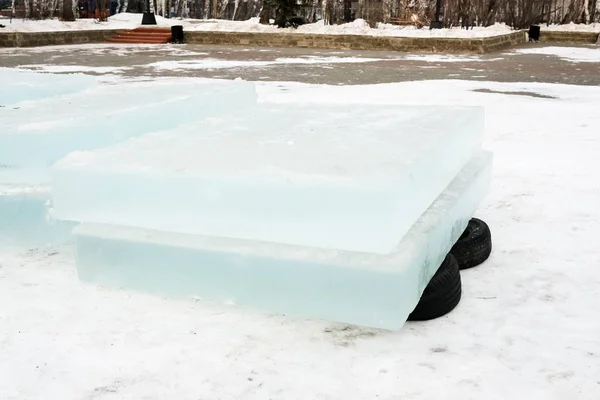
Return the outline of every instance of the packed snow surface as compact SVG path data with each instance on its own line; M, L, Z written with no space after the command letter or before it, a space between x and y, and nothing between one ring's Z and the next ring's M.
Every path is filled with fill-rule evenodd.
M575 63L584 62L600 62L600 47L596 46L592 47L572 47L550 46L545 47L539 47L537 48L533 47L518 49L513 52L523 54L537 54L553 56Z
M160 70L176 70L183 69L187 70L200 69L220 69L235 68L264 67L277 65L296 64L306 65L307 64L329 64L352 63L365 63L385 60L384 59L359 57L326 57L313 56L309 57L279 58L272 60L225 60L209 58L192 60L164 61L160 61L149 64L146 66Z
M572 22L568 24L559 25L557 24L552 24L548 26L544 25L541 25L541 31L558 31L581 32L596 32L600 33L600 23L582 24L576 24Z
M242 311L234 307L187 300L177 301L122 290L82 285L76 275L72 247L6 248L0 252L0 399L180 399L376 399L409 398L419 400L458 399L597 400L600 395L600 319L600 279L598 238L600 234L600 183L599 88L554 84L447 81L424 81L381 85L337 87L284 83L260 83L259 98L280 102L410 104L482 105L486 107L486 139L484 145L496 154L491 189L477 214L491 226L494 244L492 256L484 265L462 272L463 293L460 305L446 317L423 323L408 323L400 332L392 333L338 324ZM555 97L551 99L521 96L517 92L531 92ZM494 93L473 92L477 89L491 89Z

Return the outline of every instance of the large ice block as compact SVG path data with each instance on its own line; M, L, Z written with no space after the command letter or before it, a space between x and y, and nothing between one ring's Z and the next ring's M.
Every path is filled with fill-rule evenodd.
M48 244L65 242L69 240L71 231L75 223L67 221L60 221L54 220L52 213L50 187L12 186L0 185L0 247L5 244L16 245L32 245L36 246Z
M479 148L483 130L483 109L474 107L424 107L365 105L336 106L261 105L256 112L238 113L222 118L211 118L202 125L151 134L97 151L72 153L53 166L53 197L57 219L121 225L166 231L377 253L389 253L416 220L449 183Z
M81 280L103 285L122 287L177 296L197 296L205 300L226 302L267 311L389 329L399 329L417 303L425 287L452 246L462 233L488 188L492 162L491 154L483 152L472 159L411 228L391 254L383 255L368 253L328 250L309 247L171 233L108 225L82 224L74 229L77 249L77 269Z
M80 74L55 74L26 71L9 68L0 68L0 106L7 107L23 101L31 100L35 100L82 91L96 85L97 79L92 76Z
M94 149L109 145L141 134L169 128L194 121L200 121L203 117L224 114L250 107L256 104L256 95L253 83L241 81L199 82L147 82L121 83L115 85L104 85L77 94L23 104L18 107L0 108L0 166L0 182L33 184L50 182L49 166L71 151Z

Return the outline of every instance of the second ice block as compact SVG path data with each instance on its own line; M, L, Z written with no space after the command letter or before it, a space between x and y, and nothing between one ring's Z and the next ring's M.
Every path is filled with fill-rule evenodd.
M37 100L50 97L79 92L94 86L97 84L96 78L92 76L80 74L60 74L42 73L9 68L0 68L0 106L7 107L24 101Z
M28 186L16 185L10 186L0 184L0 248L4 245L19 245L40 246L53 243L61 243L70 240L71 231L75 224L67 221L55 221L52 216L50 187L40 186Z
M147 133L171 128L194 121L201 121L204 117L230 113L229 106L237 110L254 107L256 103L256 95L253 83L241 81L210 81L172 82L167 80L155 82L131 82L114 85L105 84L80 93L55 97L48 99L23 103L18 107L0 108L0 183L37 184L50 182L50 165L72 151L96 149Z

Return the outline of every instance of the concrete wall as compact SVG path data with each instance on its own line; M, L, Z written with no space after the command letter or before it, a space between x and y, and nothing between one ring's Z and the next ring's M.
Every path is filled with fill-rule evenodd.
M565 43L596 43L600 34L599 32L573 32L551 31L546 31L542 26L540 34L540 42Z
M486 38L465 39L453 38L414 38L349 35L301 34L291 33L257 33L235 32L205 32L194 31L185 33L185 41L190 44L205 44L238 45L273 47L297 47L331 49L376 50L401 51L437 52L460 53L482 53L501 50L525 42L526 36L524 30L504 35Z
M28 47L52 45L79 44L86 43L101 43L121 32L123 30L84 30L82 31L37 32L0 32L0 47Z

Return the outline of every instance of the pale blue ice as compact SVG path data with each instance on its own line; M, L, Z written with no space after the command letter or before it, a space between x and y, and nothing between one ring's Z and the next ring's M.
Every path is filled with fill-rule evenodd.
M75 74L59 75L0 68L0 172L0 243L22 243L36 245L66 241L75 222L53 220L51 209L50 165L72 151L94 149L113 144L144 133L158 131L194 121L200 126L203 118L255 106L256 94L252 83L241 81L223 81L173 80L98 82L94 77Z
M159 81L155 82L122 82L111 85L105 84L77 93L24 103L16 107L0 107L0 183L23 184L50 183L49 167L56 161L72 151L94 149L110 145L146 133L172 128L178 125L193 122L201 129L203 118L251 107L256 104L256 94L252 83L240 81L208 82L180 82Z
M71 230L77 224L72 222L55 220L52 215L50 187L6 186L0 185L0 246L7 245L26 245L37 246L58 243L63 243L69 241L71 237Z
M42 99L67 94L75 93L92 87L97 84L97 78L88 75L80 74L53 74L28 71L0 67L0 108L6 108L10 106L14 106L19 102Z
M483 128L483 111L476 108L454 107L257 105L253 84L242 82L121 82L115 85L98 84L93 77L12 72L1 77L0 117L0 244L17 242L35 245L67 241L76 224L77 266L80 277L85 281L181 296L197 296L210 301L224 301L268 311L390 329L400 328L440 263L464 229L485 193L490 179L491 155L480 151Z
M77 271L82 280L98 284L178 296L195 296L208 301L224 302L266 311L387 329L399 329L417 303L425 287L452 246L462 233L486 192L490 181L492 158L490 153L480 152L464 168L410 229L391 253L387 255L358 252L327 250L309 247L171 233L101 224L82 224L74 229L77 251Z
M96 151L72 153L53 166L53 198L57 219L121 225L164 231L273 242L325 248L388 254L417 219L480 148L483 130L483 110L476 107L437 107L365 105L313 106L261 104L257 112L239 112L223 118L212 118L200 126L190 126L147 135Z

